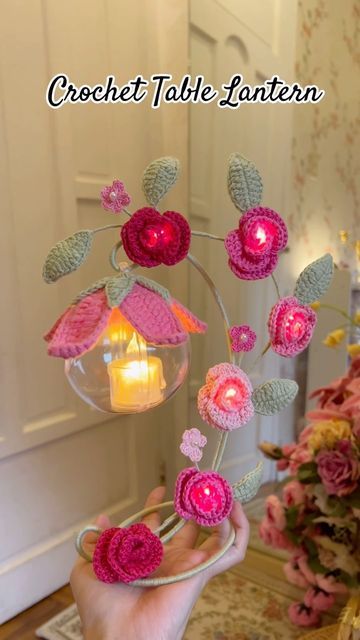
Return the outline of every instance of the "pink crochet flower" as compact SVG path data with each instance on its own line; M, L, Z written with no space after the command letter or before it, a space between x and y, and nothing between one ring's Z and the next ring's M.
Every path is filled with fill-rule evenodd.
M229 514L232 508L233 502L233 495L231 487L227 481L219 474L213 471L201 472L194 468L186 468L180 472L177 478L175 490L175 509L178 514L186 520L193 519L199 524L205 526L215 526L222 522Z
M202 458L203 453L202 448L207 444L207 438L196 428L192 428L189 430L185 430L182 437L182 442L180 446L180 451L186 456L193 462L199 462Z
M309 627L318 625L320 621L320 616L319 612L311 608L300 602L294 602L289 606L288 610L288 614L290 619L292 623L298 626L305 627Z
M271 344L272 349L281 356L288 357L293 357L305 349L308 345L311 339L317 320L316 313L308 306L303 305L298 301L296 297L287 297L280 299L273 307L270 313L268 321L268 327Z
M228 431L241 427L251 420L254 414L254 408L251 400L252 390L252 386L250 381L246 374L240 368L235 365L227 363L221 363L209 369L206 378L206 384L199 390L198 397L198 408L201 418L212 426L223 431Z
M310 586L306 592L304 598L304 604L309 607L317 611L324 612L333 607L335 603L335 598L333 594L328 593L317 587Z
M125 207L129 205L131 200L129 195L125 190L124 184L118 180L114 180L112 185L104 187L101 191L101 196L102 204L103 208L114 213L120 213Z
M153 267L162 264L169 265L175 265L186 257L190 246L191 230L187 221L180 213L173 211L167 211L161 215L156 209L149 207L144 207L133 214L129 220L122 226L121 237L124 249L129 259L139 265L146 267Z
M239 326L232 326L229 333L231 340L231 347L234 352L250 351L254 348L256 340L256 334L249 325L241 325Z
M107 583L122 582L128 583L140 578L144 578L153 572L161 563L163 555L163 547L159 538L143 523L132 525L128 528L111 528L104 531L97 541L93 557L93 566L95 574L99 580Z
M246 212L239 220L239 227L228 234L225 240L225 247L229 256L229 265L234 274L241 279L254 280L265 278L273 272L278 262L278 253L286 247L288 236L286 225L280 216L274 211L268 208L256 207Z

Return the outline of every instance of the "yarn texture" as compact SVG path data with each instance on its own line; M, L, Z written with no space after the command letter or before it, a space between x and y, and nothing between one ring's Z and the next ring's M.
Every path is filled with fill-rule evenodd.
M225 239L225 247L229 256L229 265L234 274L241 279L248 280L255 280L265 278L273 272L277 265L279 252L284 249L287 243L288 235L286 226L279 214L269 208L257 207L248 211L240 218L238 229L229 232Z
M142 186L147 202L152 206L156 208L160 201L167 193L177 180L180 169L180 164L178 159L173 157L162 157L150 163L144 172Z
M184 431L182 438L182 442L180 446L180 450L183 455L187 456L193 462L200 462L203 454L202 449L207 443L207 438L196 428L192 428Z
M294 380L286 379L273 379L264 383L255 389L252 395L252 400L256 413L263 415L274 415L290 404L295 398L298 392L298 385Z
M120 582L129 583L137 579L146 577L161 565L163 554L163 547L159 538L143 523L132 525L128 528L111 528L104 531L100 536L95 547L93 559L93 566L95 574L99 580L107 583Z
M69 274L79 268L86 258L91 250L93 235L92 231L88 230L81 230L59 242L51 249L44 263L42 275L46 283L53 283L65 275Z
M242 477L241 480L233 485L233 493L235 500L236 500L243 504L247 503L255 497L261 485L263 473L263 462L259 462L255 468L251 471Z
M236 429L244 425L250 421L254 414L254 409L251 398L252 392L252 386L250 380L243 370L235 365L228 363L221 363L209 369L206 378L206 384L199 390L198 397L198 408L201 418L212 426L223 431L228 431Z
M130 196L126 191L123 183L119 180L114 180L112 185L104 187L101 191L101 199L103 208L114 213L120 213L124 208L130 204L131 200Z
M219 474L213 471L200 472L195 468L187 468L181 471L176 482L174 503L176 512L183 518L187 520L192 519L199 524L203 526L215 526L221 523L230 513L233 503L233 496L230 484Z
M328 289L332 279L334 267L332 255L326 253L325 255L308 265L302 272L297 280L294 293L295 297L303 304L310 304L316 301L324 295Z
M237 352L247 352L251 351L254 347L256 342L256 334L249 325L242 325L238 326L232 326L230 329L229 334L231 341L231 345L232 351Z
M228 189L230 197L233 203L239 210L244 212L260 204L262 196L263 185L261 177L257 169L253 163L242 156L238 153L234 153L230 155L228 173Z
M294 295L280 299L271 309L268 321L268 327L271 344L272 349L281 356L288 357L293 357L305 349L310 342L317 320L316 313L308 306L302 305Z
M191 236L191 230L187 221L180 213L173 211L167 211L161 214L155 209L150 207L145 207L135 212L123 226L121 230L121 237L124 249L129 259L141 266L152 267L162 264L169 266L175 265L186 257L190 246Z

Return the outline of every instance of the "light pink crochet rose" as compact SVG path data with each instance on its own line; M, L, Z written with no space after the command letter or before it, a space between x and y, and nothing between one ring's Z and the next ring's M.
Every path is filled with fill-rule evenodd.
M305 495L305 491L304 487L301 483L296 480L292 480L285 485L283 489L283 500L286 508L293 506L298 506L304 503Z
M235 365L227 363L221 363L209 369L206 378L206 384L199 390L198 397L198 408L201 418L212 426L223 431L229 431L241 427L250 421L254 414L254 408L251 400L252 390L252 385L247 375L240 368Z
M294 548L293 544L289 541L284 533L275 527L273 523L266 516L261 522L259 526L259 534L264 543L277 549L283 549L287 550L292 551Z
M219 524L229 516L233 503L233 493L230 484L219 473L212 471L201 472L194 468L186 468L179 473L176 483L174 504L176 512L186 520L192 519L199 524L205 526L215 526Z
M339 440L336 444L336 448L332 450L322 450L316 457L316 461L318 465L318 472L326 491L330 495L345 496L350 494L357 488L360 475L360 467L359 460L355 457L350 440Z
M290 605L288 609L288 614L290 619L292 623L298 626L305 627L317 626L320 622L320 613L317 611L309 607L300 602L295 602Z
M311 586L306 592L304 598L304 604L308 607L321 612L324 612L331 608L335 603L335 598L333 594L328 593L317 587Z
M270 523L276 527L279 531L283 531L286 526L286 521L284 509L278 497L274 495L269 495L266 499L265 503L266 515Z
M280 216L273 210L263 207L257 207L247 211L240 219L238 229L230 231L225 240L225 247L229 256L229 267L238 278L248 280L255 280L265 278L273 272L277 265L279 252L285 248L288 237L286 225Z
M268 321L268 327L270 340L272 349L278 354L284 357L292 357L298 354L307 347L311 339L317 320L316 313L308 306L303 305L298 301L296 297L287 297L281 299L275 304L271 310Z

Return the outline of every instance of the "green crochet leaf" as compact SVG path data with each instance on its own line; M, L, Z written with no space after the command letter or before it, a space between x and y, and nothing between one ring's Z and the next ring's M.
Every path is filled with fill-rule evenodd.
M242 477L240 481L236 483L232 486L233 490L234 499L242 503L243 504L248 502L253 499L256 495L261 485L263 470L263 463L261 460L254 469L247 474Z
M56 282L60 278L76 270L85 260L91 249L93 234L91 230L81 230L63 240L59 241L50 251L45 261L42 274L45 282L50 283Z
M295 287L294 294L299 301L303 304L310 304L316 301L324 295L328 289L332 279L334 267L332 255L326 253L325 255L308 265L302 272L298 278Z
M154 292L160 295L166 302L170 303L170 294L168 290L164 287L158 283L152 280L142 276L134 276L137 283Z
M230 197L233 203L240 211L244 212L260 204L262 196L262 191L263 187L261 177L257 169L254 164L242 156L238 153L232 153L229 159L228 176L228 189Z
M151 206L156 207L160 201L175 183L178 177L180 168L180 164L178 159L173 157L163 157L151 162L144 171L142 188L147 201Z
M253 391L252 400L254 407L256 413L263 415L274 415L291 403L295 398L298 392L298 386L295 381L288 379L272 379L262 384Z
M130 275L121 274L123 275L115 276L109 279L105 287L108 304L110 308L118 307L123 300L130 292L132 288L135 283L135 278Z
M100 279L85 289L80 292L75 298L72 303L72 305L76 304L82 300L85 297L99 290L100 289L105 287L107 283L114 276L108 276L101 279Z

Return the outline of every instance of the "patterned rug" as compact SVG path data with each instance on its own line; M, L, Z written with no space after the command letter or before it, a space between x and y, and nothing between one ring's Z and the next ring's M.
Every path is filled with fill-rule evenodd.
M267 588L242 578L235 570L214 578L204 591L195 608L188 625L184 640L292 640L300 637L301 633L287 620L287 609L292 599L271 591ZM80 620L74 604L37 630L37 636L50 640L82 640Z

